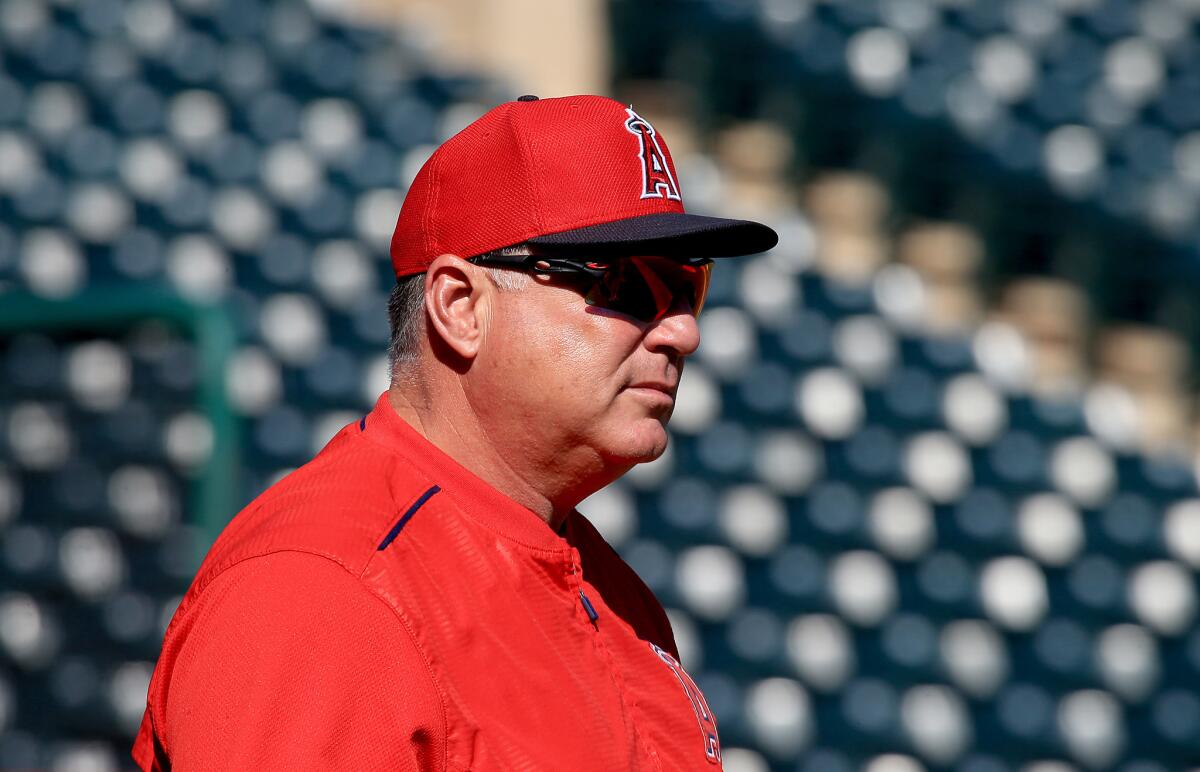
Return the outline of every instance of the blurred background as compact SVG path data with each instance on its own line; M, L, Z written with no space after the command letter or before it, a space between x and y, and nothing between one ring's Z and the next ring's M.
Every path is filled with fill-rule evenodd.
M125 769L164 628L213 536L253 495L311 457L338 428L363 416L386 385L388 242L407 184L434 147L491 106L523 94L604 93L634 104L670 142L689 211L761 218L782 234L772 253L719 265L701 326L704 342L682 382L670 450L580 506L667 605L684 661L716 713L729 772L1182 770L1200 761L1200 632L1196 625L1200 532L1197 450L1200 433L1200 0L322 0L0 0L0 769Z

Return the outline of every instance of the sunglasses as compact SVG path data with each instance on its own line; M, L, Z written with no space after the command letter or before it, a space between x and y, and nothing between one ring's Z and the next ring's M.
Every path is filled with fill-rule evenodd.
M590 305L624 314L643 322L659 321L684 301L693 316L699 315L709 287L712 261L706 258L695 258L680 260L658 257L623 257L606 260L592 260L556 257L525 253L517 254L513 248L469 258L469 262L481 265L509 268L540 274L548 274L578 284L586 302Z

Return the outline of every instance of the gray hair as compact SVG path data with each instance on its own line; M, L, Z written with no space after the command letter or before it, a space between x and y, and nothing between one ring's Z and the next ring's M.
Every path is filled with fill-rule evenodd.
M425 273L399 277L389 296L387 307L390 330L388 354L389 374L394 382L404 368L417 360L420 354L420 342L425 332L425 318L424 295ZM526 286L530 279L529 275L521 271L487 266L483 268L495 286L502 292L517 291Z

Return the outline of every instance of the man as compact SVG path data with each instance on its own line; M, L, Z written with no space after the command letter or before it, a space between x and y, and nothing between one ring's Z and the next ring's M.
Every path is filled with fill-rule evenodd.
M133 755L143 769L654 770L720 769L717 725L698 689L680 665L668 619L652 594L574 506L633 466L661 455L684 358L700 343L696 319L707 288L711 257L756 253L774 246L776 234L763 224L685 215L675 170L663 138L631 108L598 96L543 100L527 96L494 109L437 149L414 180L398 218L390 255L399 282L392 298L394 381L369 415L342 430L313 460L265 492L233 520L212 548L167 632Z

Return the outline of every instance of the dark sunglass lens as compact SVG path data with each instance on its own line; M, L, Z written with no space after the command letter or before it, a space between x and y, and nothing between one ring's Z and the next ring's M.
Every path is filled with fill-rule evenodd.
M653 320L655 313L653 299L644 279L629 260L621 260L610 264L607 271L600 277L585 299L591 304L645 321Z
M646 260L632 258L614 262L587 295L588 302L632 317L644 322L650 322L661 318L683 299L694 314L698 311L699 296L706 284L707 275L703 269L686 266L673 267L657 266Z
M658 318L663 309L663 302L667 301L666 289L651 269L639 261L629 260L623 262L621 289L615 300L627 310L624 312L642 321L651 321Z

